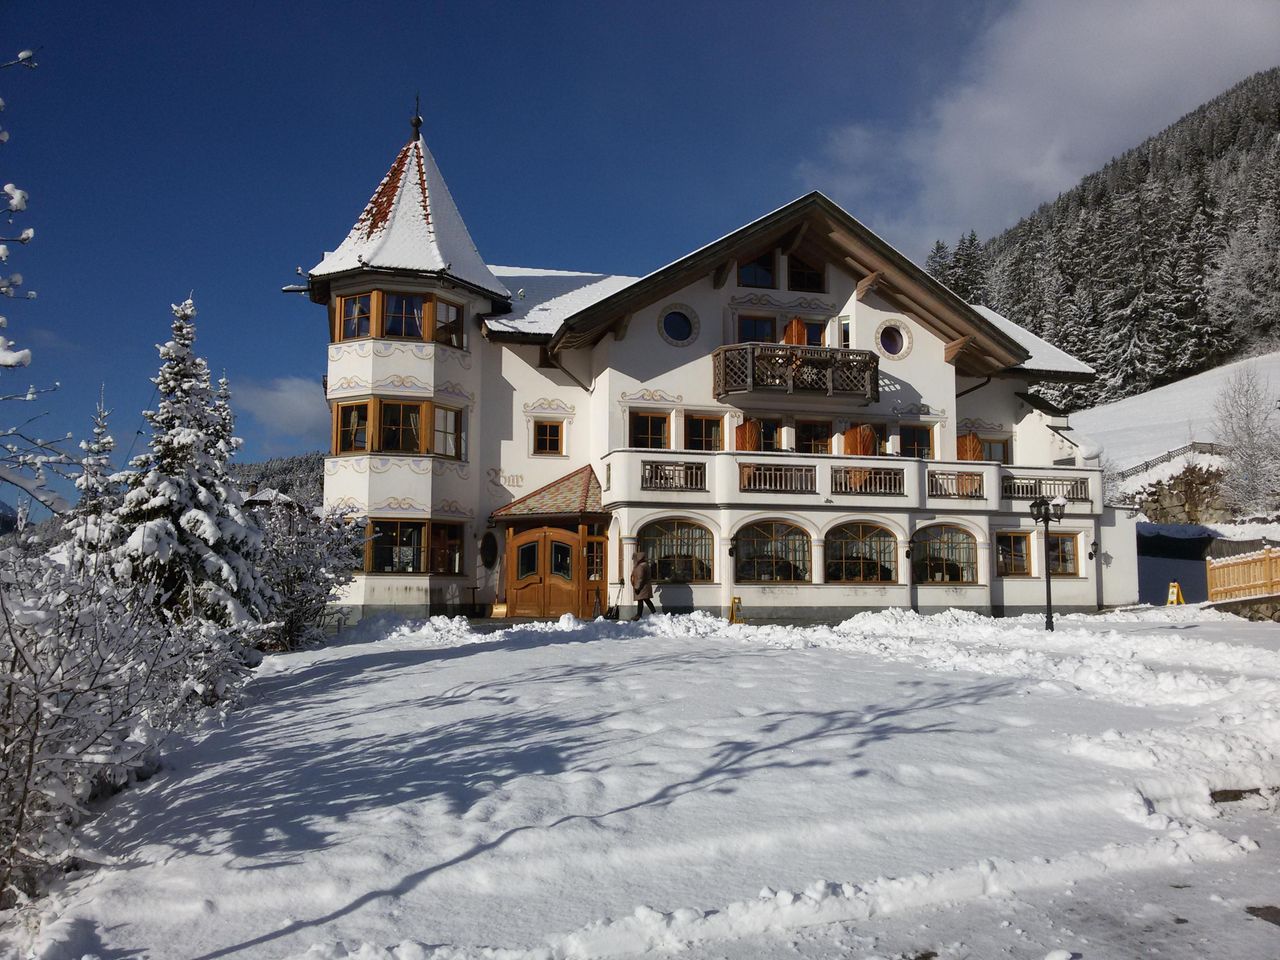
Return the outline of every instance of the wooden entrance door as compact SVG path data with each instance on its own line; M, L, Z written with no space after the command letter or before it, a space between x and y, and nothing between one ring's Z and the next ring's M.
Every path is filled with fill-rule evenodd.
M557 617L567 612L580 617L585 571L581 536L562 528L542 527L509 537L506 560L507 601L508 617Z

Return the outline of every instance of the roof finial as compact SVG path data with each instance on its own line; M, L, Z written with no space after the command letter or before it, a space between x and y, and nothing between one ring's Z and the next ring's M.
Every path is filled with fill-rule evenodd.
M422 117L420 113L419 95L415 93L415 106L413 118L411 120L411 126L414 132L414 138L417 139L420 135L420 130L422 123Z

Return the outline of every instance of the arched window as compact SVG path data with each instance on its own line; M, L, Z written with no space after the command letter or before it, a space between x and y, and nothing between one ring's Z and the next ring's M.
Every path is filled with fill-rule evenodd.
M892 532L882 527L864 523L846 523L833 528L825 538L825 577L827 582L869 582L892 583L897 581L897 540Z
M704 583L713 581L713 536L706 527L689 521L672 519L652 522L641 528L637 536L637 547L646 554L652 566L654 581L669 583Z
M961 528L947 525L933 525L920 530L913 536L911 544L912 579L918 584L933 583L955 583L970 584L977 583L976 541L973 535Z
M737 582L811 582L811 541L807 533L795 525L781 521L763 521L744 526L734 538L735 578Z

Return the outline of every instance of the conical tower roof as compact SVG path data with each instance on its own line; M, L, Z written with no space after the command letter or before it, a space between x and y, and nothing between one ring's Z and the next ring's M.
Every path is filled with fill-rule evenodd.
M399 152L390 168L343 243L310 271L313 278L364 268L409 271L445 275L505 301L512 297L508 289L497 279L480 256L437 165L421 136L416 134Z

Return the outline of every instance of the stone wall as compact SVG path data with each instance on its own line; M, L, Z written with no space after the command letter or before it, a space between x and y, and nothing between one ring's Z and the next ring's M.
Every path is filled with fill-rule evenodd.
M1190 464L1179 474L1169 479L1148 485L1136 492L1135 497L1138 507L1148 520L1155 523L1186 524L1231 522L1234 518L1231 510L1220 493L1221 470Z
M1280 623L1280 597L1270 597L1216 602L1211 606L1224 612L1234 614L1252 621L1271 621Z

